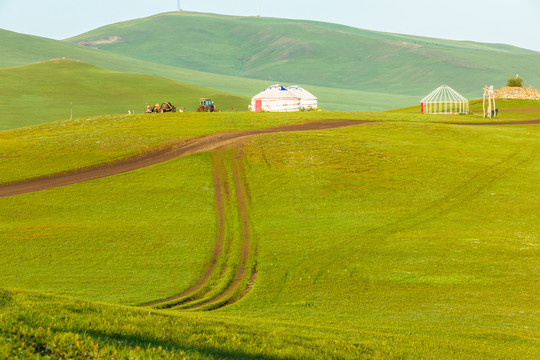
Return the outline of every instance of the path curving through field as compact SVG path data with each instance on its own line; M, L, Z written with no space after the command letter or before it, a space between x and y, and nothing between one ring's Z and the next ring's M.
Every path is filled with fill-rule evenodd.
M231 146L249 137L262 134L331 129L372 122L359 120L325 120L305 124L284 126L273 128L238 131L215 134L174 144L164 149L154 150L108 163L13 183L0 185L0 197L8 197L60 187L128 172L196 153L215 150L213 164L217 230L216 242L210 262L201 278L190 288L177 295L141 305L145 307L162 308L175 308L209 310L221 307L238 301L250 291L256 276L255 259L256 250L251 235L248 206L249 197L243 164L243 154L240 146ZM240 254L235 254L239 259L238 263L227 264L229 254L225 254L225 247L233 248L231 244L227 244L227 217L235 216L240 226ZM234 151L230 158L233 187L229 188L227 172L224 159L228 150ZM227 207L231 205L236 209L237 215L227 214ZM233 279L225 278L227 273L233 273ZM230 198L234 191L235 199ZM228 271L228 265L232 265Z
M188 310L212 310L238 301L248 293L252 286L255 279L256 267L256 246L253 240L250 224L248 207L249 199L248 185L246 181L243 160L242 143L227 147L223 147L214 151L213 161L213 179L216 199L217 233L216 245L213 256L204 274L196 285L178 295L143 305L147 307L162 308L170 308Z
M99 164L66 172L58 173L36 178L4 184L0 184L0 197L7 197L45 190L97 179L132 171L164 162L177 158L201 152L210 151L231 144L247 137L261 134L330 129L368 123L377 121L339 119L341 120L324 120L296 125L289 125L272 128L236 131L214 134L191 140L178 142L163 149L152 150L103 164ZM490 126L513 125L529 125L540 124L540 119L510 122L461 123L447 123L455 125Z
M198 293L204 291L204 287L207 285L217 268L219 258L222 257L225 241L225 230L226 212L225 207L226 203L227 189L226 179L222 171L221 164L222 160L219 158L221 154L217 153L214 157L213 164L213 180L215 197L216 211L216 218L217 229L216 242L211 260L205 272L196 284L187 290L177 295L142 305L148 307L168 308L189 302L192 299L196 297Z
M0 185L0 197L6 197L45 190L92 180L132 171L171 160L177 158L197 153L214 150L220 147L226 146L246 137L262 134L274 133L330 129L367 123L371 121L351 120L327 120L296 125L290 125L272 128L236 131L214 134L191 140L179 142L164 149L153 150L107 163L43 177L34 178L27 180Z
M128 172L200 152L214 151L213 170L213 179L216 203L216 222L217 226L216 241L210 261L200 279L188 289L174 296L144 304L145 307L209 310L228 305L238 301L250 291L256 278L256 245L253 240L249 217L249 194L243 163L242 141L249 137L262 134L331 129L368 123L372 121L346 120L327 120L305 124L284 126L273 128L238 131L215 134L174 144L164 149L154 150L108 163L38 178L8 184L0 185L0 197L7 197L54 188ZM453 125L513 125L540 124L540 119L519 122L461 123ZM227 221L235 217L240 229L237 239L227 238ZM530 155L528 151L508 161L508 168ZM227 253L226 249L232 248L232 241L238 241L240 252L236 254ZM419 216L407 222L415 222L424 220L424 216ZM236 263L228 260L231 255L240 260ZM225 159L228 155L230 160L228 172ZM399 229L404 223L391 224ZM501 173L506 171L507 166L502 166ZM470 191L475 192L477 187L472 187ZM232 214L231 207L237 214Z
M238 301L249 292L255 278L256 270L254 264L255 251L249 219L248 203L249 199L244 167L243 162L243 153L241 147L234 147L234 152L231 157L231 163L234 186L235 198L235 205L240 226L241 247L240 248L240 264L236 267L234 278L226 288L220 293L204 302L187 307L189 310L202 308L209 309L214 309L225 306L233 302Z

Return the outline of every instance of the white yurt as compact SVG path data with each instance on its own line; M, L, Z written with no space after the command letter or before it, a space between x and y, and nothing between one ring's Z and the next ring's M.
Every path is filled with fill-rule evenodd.
M300 108L303 110L313 110L318 108L318 98L308 91L303 88L299 86L290 86L286 88L290 92L297 95L300 99Z
M258 112L262 111L275 112L291 112L300 110L300 98L295 94L291 92L281 85L272 85L252 98L250 109L252 111Z
M447 85L443 85L436 89L421 101L421 111L425 114L454 114L469 113L469 103L467 99Z

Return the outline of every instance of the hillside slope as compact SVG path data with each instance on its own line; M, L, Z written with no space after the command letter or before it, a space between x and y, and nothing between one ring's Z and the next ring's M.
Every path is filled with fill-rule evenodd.
M7 254L0 263L0 308L0 357L15 358L39 352L44 356L81 348L99 358L145 358L157 358L156 351L192 358L257 359L305 358L338 359L380 358L485 359L539 359L540 350L536 288L540 255L537 225L540 185L536 180L540 163L540 128L536 126L471 126L437 123L482 120L481 115L427 117L405 113L352 114L380 121L342 128L286 133L271 133L242 139L212 152L195 154L122 174L38 192L0 198L0 229L0 253ZM230 130L300 122L350 114L307 112L291 114L181 114L149 116L111 116L60 122L0 133L0 176L12 179L41 170L79 168L86 161L145 147L156 148L173 140ZM252 288L241 300L211 312L140 309L87 302L92 301L134 305L169 294L174 295L198 281L215 258L217 281L207 284L219 293L239 249L234 241L240 235L250 237L255 247ZM539 106L520 101L513 110L537 119ZM78 300L21 292L13 288L74 297ZM222 233L227 242L217 259L213 255ZM242 227L233 218L246 211ZM227 204L223 223L219 204Z
M125 113L129 110L139 113L143 112L147 103L170 101L179 108L183 106L190 111L196 111L198 97L212 96L224 111L234 108L245 109L250 99L209 89L185 84L168 79L146 75L124 73L108 70L74 60L59 59L20 67L0 69L0 130L19 127L70 118L72 108L74 117L83 117L99 115Z
M413 36L382 33L333 24L307 21L267 18L238 17L186 12L173 12L115 24L103 27L70 39L71 42L148 61L202 71L251 78L268 79L339 88L408 95L421 95L442 84L450 85L467 95L477 95L484 84L501 85L511 73L518 73L533 84L540 84L540 75L537 71L537 65L540 61L540 53L505 45L443 40Z
M0 67L8 67L19 66L55 58L65 58L78 60L104 68L117 71L161 76L188 84L206 87L229 93L250 97L258 93L273 83L271 80L257 80L217 74L187 69L144 61L112 53L71 44L66 42L17 33L0 29L0 51L3 55L0 59ZM311 91L319 96L319 103L322 108L330 110L344 110L353 111L360 110L377 111L412 105L420 100L416 97L364 92L366 91L336 89L325 87L309 87Z

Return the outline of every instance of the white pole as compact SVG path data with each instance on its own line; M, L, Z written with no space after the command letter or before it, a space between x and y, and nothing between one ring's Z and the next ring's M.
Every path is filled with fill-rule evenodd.
M492 107L491 100L491 96L488 92L488 117L491 118L492 118Z
M261 0L258 0L258 6L257 17L260 17L261 15Z
M483 117L486 118L485 103L486 94L486 90L487 86L484 88L483 101Z

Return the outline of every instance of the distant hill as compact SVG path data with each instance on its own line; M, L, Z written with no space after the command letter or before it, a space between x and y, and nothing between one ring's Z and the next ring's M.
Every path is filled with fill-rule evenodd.
M0 67L14 67L51 59L64 57L78 60L104 68L124 72L145 74L161 76L188 84L215 89L219 91L250 97L258 93L274 83L272 80L257 80L198 71L144 61L108 52L72 44L68 42L48 39L29 35L22 34L0 29L0 53L4 54L0 58ZM417 97L365 92L366 91L337 89L326 87L316 87L312 86L308 89L318 96L320 106L328 110L363 110L378 111L407 106L419 102ZM293 82L285 85L294 85ZM247 110L245 107L238 110ZM4 101L0 98L0 104Z
M59 59L18 67L0 69L0 130L42 123L56 120L69 119L73 107L73 117L83 117L118 113L127 114L129 110L139 113L143 112L147 103L163 102L168 101L179 107L185 106L187 111L196 111L198 97L212 97L221 109L229 112L231 108L246 109L250 99L206 88L180 83L169 79L147 75L125 73L108 70L74 60Z
M532 84L540 84L538 68L540 53L506 45L477 43L468 41L454 41L368 31L341 25L317 22L269 18L239 17L186 12L173 12L115 24L100 28L70 39L71 42L155 63L226 75L314 85L328 87L407 95L424 95L441 84L448 84L465 95L479 97L484 84L502 85L511 73L518 73Z

